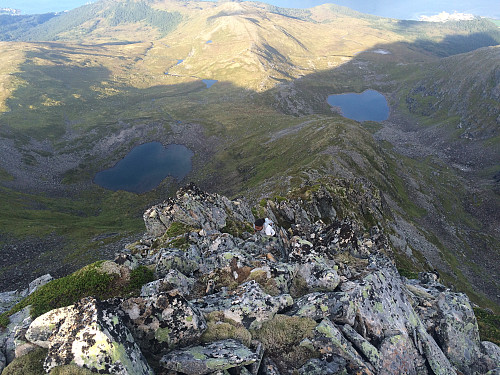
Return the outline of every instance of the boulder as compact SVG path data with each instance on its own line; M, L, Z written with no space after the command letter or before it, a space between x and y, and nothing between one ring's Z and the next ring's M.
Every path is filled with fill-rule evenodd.
M195 282L194 278L189 278L177 270L172 268L163 278L153 281L142 286L141 291L141 297L145 297L154 295L169 291L173 289L177 289L181 293L184 295L188 295L190 292Z
M26 332L32 321L30 314L30 306L25 307L25 308L9 317L9 323L6 329L2 332L1 337L3 352L5 355L6 364L8 364L14 360L17 355L21 354L21 347L26 347L27 342L25 336Z
M349 367L361 374L369 375L374 373L374 368L369 363L365 362L358 352L354 348L351 344L342 334L335 324L331 322L327 317L315 328L314 337L310 341L313 347L321 353L324 358L328 358L330 359L338 357L343 358L347 363ZM309 342L305 343L305 342L300 345L309 345Z
M211 343L201 346L197 346L173 351L162 357L160 361L161 365L168 370L173 370L188 375L202 375L239 367L248 366L259 360L258 355L236 340L230 339Z
M207 230L220 230L226 226L229 220L242 223L253 223L254 218L249 207L243 201L231 201L225 197L217 194L212 194L206 193L197 188L193 183L177 191L176 197L158 205L152 207L145 212L143 216L147 231L152 235L156 237L163 235L170 226L175 222L184 224L191 227Z
M481 356L481 345L478 327L474 312L466 295L460 293L444 292L439 295L437 302L438 312L438 319L435 328L435 337L437 342L452 364L462 372L467 375L472 374L475 365L477 365Z
M310 360L303 366L298 370L299 375L347 375L348 373L346 367L346 362L342 357L338 357L330 359L330 361L315 359Z
M391 375L396 374L419 375L428 374L425 361L421 355L417 351L413 350L413 344L408 336L402 335L396 335L394 336L386 337L380 345L379 352L379 356L380 360L378 364L379 375Z
M349 299L349 295L344 292L330 292L326 293L314 292L295 300L294 307L291 312L291 314L310 318L318 321L327 317L332 321L336 323L354 325L356 316L355 305Z
M298 274L304 279L308 287L312 291L334 291L340 282L340 277L336 270L320 259L310 263L302 264L299 268Z
M201 257L196 254L192 256L188 252L172 248L165 249L162 249L157 258L155 271L158 278L164 278L169 273L171 269L175 269L185 275L190 275L200 268L201 261Z
M53 278L50 274L46 274L39 277L31 282L30 283L28 287L28 295L32 294L35 290L51 281Z
M346 325L341 326L341 330L345 337L352 343L359 353L363 354L374 367L375 368L379 367L380 358L380 354L376 347L375 347L362 336L354 330L351 326L346 324Z
M123 312L125 322L139 345L146 353L161 354L176 347L194 344L207 328L206 322L202 314L185 299L176 289L170 292L144 297L130 298L122 301L118 308Z
M35 342L48 342L49 350L44 363L44 369L48 372L54 367L71 364L90 369L91 371L103 374L140 375L153 373L128 329L116 313L107 303L89 297L83 299L74 305L60 309L53 310L34 320L26 336Z
M198 300L192 302L204 313L209 313L215 311L222 311L225 317L238 323L242 323L247 329L258 329L264 321L270 320L277 313L293 304L293 300L291 296L287 294L283 294L275 297L265 293L257 282L252 280L242 284L235 290L231 292L224 291L204 297Z

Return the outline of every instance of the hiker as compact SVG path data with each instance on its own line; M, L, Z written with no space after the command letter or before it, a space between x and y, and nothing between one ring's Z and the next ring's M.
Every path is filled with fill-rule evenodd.
M254 228L255 232L260 232L264 233L269 236L274 236L276 233L273 227L273 221L268 218L259 218L261 219L257 219L254 223Z

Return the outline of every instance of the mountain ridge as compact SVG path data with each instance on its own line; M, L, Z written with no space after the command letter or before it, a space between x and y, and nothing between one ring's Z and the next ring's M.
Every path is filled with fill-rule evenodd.
M425 149L414 141L434 136L419 125L447 128L458 125L456 111L480 124L484 115L457 103L450 78L445 94L452 110L449 117L433 113L407 113L405 98L428 99L439 79L434 75L453 67L458 72L468 66L481 78L483 73L474 56L499 49L493 46L464 55L457 52L496 42L497 34L484 19L438 26L369 16L357 18L349 10L334 8L331 15L320 13L329 6L307 11L305 17L268 12L266 6L243 3L187 3L170 1L149 3L147 15L167 5L172 12L191 13L164 37L145 23L112 26L105 22L89 33L98 38L90 40L73 29L59 36L68 40L4 43L2 82L7 91L1 121L2 160L9 161L1 170L3 193L13 203L3 211L2 226L18 236L35 231L19 224L26 218L45 235L55 232L72 238L85 249L71 248L68 263L75 267L81 253L109 257L111 251L88 239L123 231L114 221L118 215L126 231L140 231L136 212L174 190L177 182L167 179L153 194L137 197L121 192L109 193L92 185L92 176L101 169L112 166L134 146L148 141L179 142L196 150L192 179L205 188L231 195L246 195L258 202L263 196L285 195L288 190L308 181L313 183L327 173L347 178L363 177L378 185L399 217L394 236L399 247L400 265L421 271L436 263L446 281L465 289L470 281L493 300L497 298L494 261L473 258L486 242L493 251L499 239L489 215L498 206L487 185L482 206L474 201L475 181L451 165L457 161L441 157L440 142L451 142L438 132L433 147ZM362 91L369 87L383 92L393 105L392 118L384 124L357 123L332 112L325 98L330 94ZM490 140L493 153L497 143L495 139L459 140L451 145L460 152L460 141L481 144ZM476 153L479 166L482 158L494 169L494 158ZM200 79L217 79L217 83L208 91ZM494 116L485 118L485 128L495 131ZM494 176L497 170L479 170L474 173ZM490 271L486 273L477 272L477 263ZM418 69L417 78L407 73ZM412 154L413 149L431 151ZM470 215L479 205L481 213ZM469 286L468 293L478 292Z

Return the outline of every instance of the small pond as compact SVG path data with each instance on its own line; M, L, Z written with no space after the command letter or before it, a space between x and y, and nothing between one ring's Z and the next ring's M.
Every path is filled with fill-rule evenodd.
M202 82L205 83L207 89L214 85L217 81L218 82L217 80L203 79Z
M123 190L138 193L148 192L158 186L167 176L171 176L179 180L186 176L192 169L191 159L194 154L191 150L182 145L171 144L165 147L159 142L151 142L135 147L121 160L112 168L97 173L93 182L104 188L111 190Z
M329 95L327 101L331 106L340 107L342 116L358 121L385 121L389 116L389 107L386 98L380 92L373 90L367 90L359 94L355 93L350 93L335 95Z

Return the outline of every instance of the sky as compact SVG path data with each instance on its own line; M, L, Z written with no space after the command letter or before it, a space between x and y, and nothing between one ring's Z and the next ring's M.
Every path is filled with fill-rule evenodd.
M444 11L451 13L455 12L466 13L500 19L500 0L332 0L328 1L320 0L265 0L261 1L283 7L300 8L307 8L326 3L333 3L349 7L362 12L387 17L405 19L417 19L422 15L434 15ZM55 12L73 9L89 2L88 0L0 0L0 8L11 8L20 9L23 14L31 14L38 13Z

